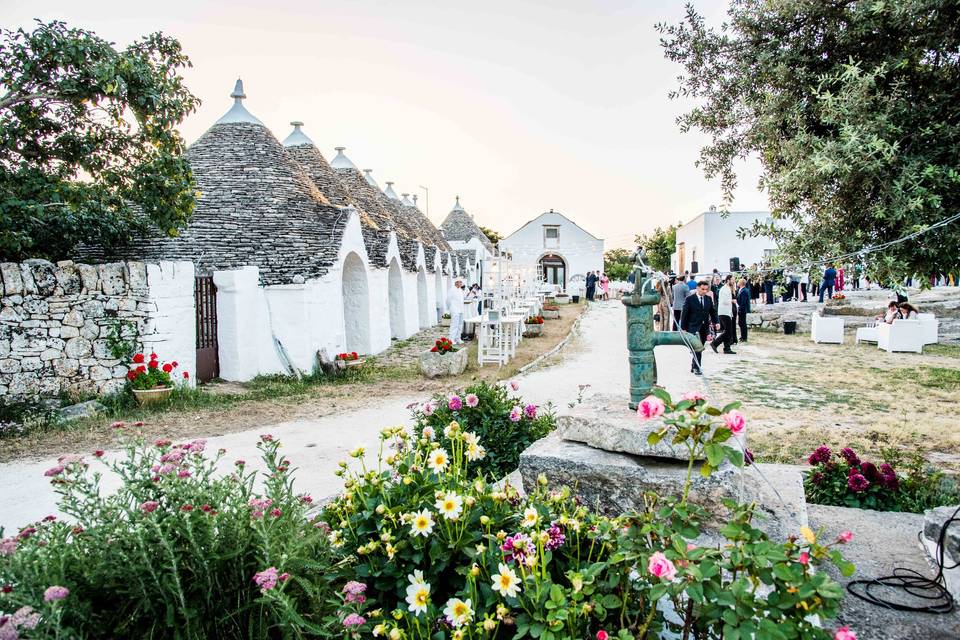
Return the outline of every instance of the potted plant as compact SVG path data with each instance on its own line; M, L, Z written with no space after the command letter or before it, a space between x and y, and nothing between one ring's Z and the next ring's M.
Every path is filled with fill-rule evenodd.
M542 308L542 312L541 317L545 319L555 320L560 318L560 314L559 307L553 305L549 305L545 304Z
M570 304L570 296L565 293L560 293L555 296L555 303L559 305L564 304Z
M361 366L366 361L360 357L359 354L355 352L347 352L341 353L336 356L336 360L341 361L346 368Z
M524 335L526 337L534 337L542 335L542 332L544 320L542 316L536 315L538 316L530 316L525 320Z
M143 353L138 353L133 356L132 365L127 374L128 382L133 394L140 405L145 406L162 402L169 397L173 389L173 381L172 374L178 367L176 360L169 363L159 361L157 353L150 353L149 362ZM186 380L189 376L188 372L182 371L182 377Z
M435 341L434 346L428 350L421 353L419 359L419 367L422 374L430 378L445 376L459 375L465 370L468 362L468 351L464 349L458 349L449 338L441 337Z
M841 301L846 299L846 295L841 292L837 292L832 295L832 300L836 300Z
M440 323L441 325L446 327L450 326L451 319L451 315L449 313L445 313L443 314L442 314Z

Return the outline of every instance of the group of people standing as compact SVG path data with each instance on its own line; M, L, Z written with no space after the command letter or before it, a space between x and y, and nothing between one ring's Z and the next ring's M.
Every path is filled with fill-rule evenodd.
M604 300L609 299L609 279L606 273L588 271L586 278L586 298L590 301L597 299L597 289L599 286L599 299Z
M661 317L661 330L681 330L698 335L703 345L709 345L716 353L722 344L724 354L735 355L731 345L741 342L746 343L748 332L746 318L751 308L751 297L746 278L735 279L732 273L722 277L718 274L711 280L704 279L696 280L692 274L687 274L681 279L670 273L669 291L663 290L660 295L667 293L672 301L672 317L667 318ZM701 376L701 353L696 352L691 363L691 372Z

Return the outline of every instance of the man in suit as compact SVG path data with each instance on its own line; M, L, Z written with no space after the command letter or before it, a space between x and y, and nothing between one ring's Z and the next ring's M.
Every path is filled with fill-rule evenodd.
M709 294L709 281L702 280L697 283L697 287L692 294L686 297L681 316L681 329L699 336L702 344L706 345L708 332L710 325L716 326L718 321L716 306ZM702 353L695 351L690 369L695 375L702 375L701 365Z
M826 270L824 271L822 283L819 288L819 302L824 303L824 293L827 292L832 299L837 276L837 270L830 264L828 264Z
M750 311L751 294L746 280L741 278L738 283L738 290L736 299L737 305L738 324L740 331L740 342L746 343L748 334L747 321L747 315Z
M594 273L595 272L589 271L586 277L586 296L588 301L593 301L595 296L595 289L598 278Z

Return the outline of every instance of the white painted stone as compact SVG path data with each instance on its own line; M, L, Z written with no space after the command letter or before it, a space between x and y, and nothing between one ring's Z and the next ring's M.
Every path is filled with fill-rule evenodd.
M73 309L68 313L67 313L63 320L63 324L70 327L82 327L84 323L84 319L83 315L79 309Z
M82 358L92 354L92 343L87 339L83 337L77 337L67 341L65 349L65 354L71 358Z

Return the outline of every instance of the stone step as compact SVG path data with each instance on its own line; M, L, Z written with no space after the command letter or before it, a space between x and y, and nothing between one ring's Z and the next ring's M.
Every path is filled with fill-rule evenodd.
M944 570L944 579L946 586L956 601L960 603L960 566L956 566L960 561L960 521L955 521L947 524L954 516L960 506L956 505L950 505L927 510L924 515L923 530L921 541L926 552L928 559L934 567L939 566L939 546L941 531L946 525L946 532L943 545L944 557L944 565L949 568Z

